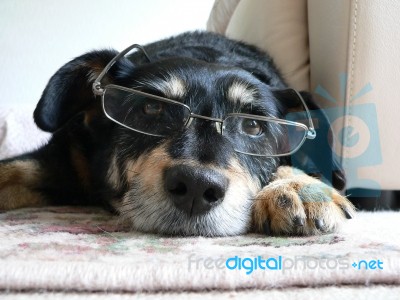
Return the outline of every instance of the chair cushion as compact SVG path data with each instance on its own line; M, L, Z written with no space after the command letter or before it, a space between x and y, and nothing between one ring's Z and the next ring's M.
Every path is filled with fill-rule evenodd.
M308 38L307 11L307 0L242 0L238 1L224 0L217 0L215 4L207 25L208 30L220 33L234 39L243 41L257 46L270 54L287 82L290 86L300 90L309 90L309 61Z

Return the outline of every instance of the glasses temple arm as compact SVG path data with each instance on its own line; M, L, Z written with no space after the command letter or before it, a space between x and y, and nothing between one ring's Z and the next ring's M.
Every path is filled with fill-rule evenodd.
M95 80L92 86L93 93L96 95L102 95L104 90L101 87L101 81L105 75L111 68L115 63L117 61L122 57L124 56L133 49L135 48L141 50L145 56L148 60L150 63L150 59L147 53L144 49L143 47L138 44L133 44L121 52L112 59L106 66L98 76Z
M316 133L312 119L307 105L305 101L301 95L297 90L293 89L291 89L295 92L302 103L304 105L307 116L309 123L309 128L307 134L307 139L315 139L316 137Z

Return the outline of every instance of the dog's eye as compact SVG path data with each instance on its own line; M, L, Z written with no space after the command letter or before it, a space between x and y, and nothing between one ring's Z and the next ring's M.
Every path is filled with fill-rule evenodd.
M241 128L242 132L249 135L256 136L261 135L263 131L262 128L261 123L256 120L248 119L244 119L246 120L243 120Z
M144 104L143 110L145 114L150 115L158 115L163 111L163 107L162 103L150 102L148 102Z

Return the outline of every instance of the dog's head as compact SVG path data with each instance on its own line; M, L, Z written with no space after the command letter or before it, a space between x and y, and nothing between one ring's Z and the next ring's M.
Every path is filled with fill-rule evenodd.
M73 60L60 69L51 79L35 111L35 120L39 128L62 135L72 121L75 125L68 132L84 151L92 182L101 182L110 188L113 207L132 222L134 228L141 231L189 235L234 235L246 232L251 224L251 208L255 195L270 180L280 161L280 157L270 157L285 138L280 124L242 118L240 114L283 119L288 107L277 89L271 86L271 75L275 81L277 74L259 74L250 69L185 57L164 57L150 63L139 63L133 59L122 58L112 67L103 80L108 86L103 100L92 93L92 83L109 61L117 54L113 51L100 51L86 54ZM228 123L225 117L236 113ZM266 155L262 156L245 154L254 152ZM268 135L269 144L264 143Z

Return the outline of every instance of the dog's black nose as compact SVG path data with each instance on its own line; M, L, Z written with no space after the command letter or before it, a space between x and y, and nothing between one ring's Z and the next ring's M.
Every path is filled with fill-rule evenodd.
M201 214L207 211L212 207L222 202L229 184L228 179L224 176L216 171L209 169L202 169L184 165L177 165L166 170L165 177L165 187L176 207L184 211L190 215L196 215Z

